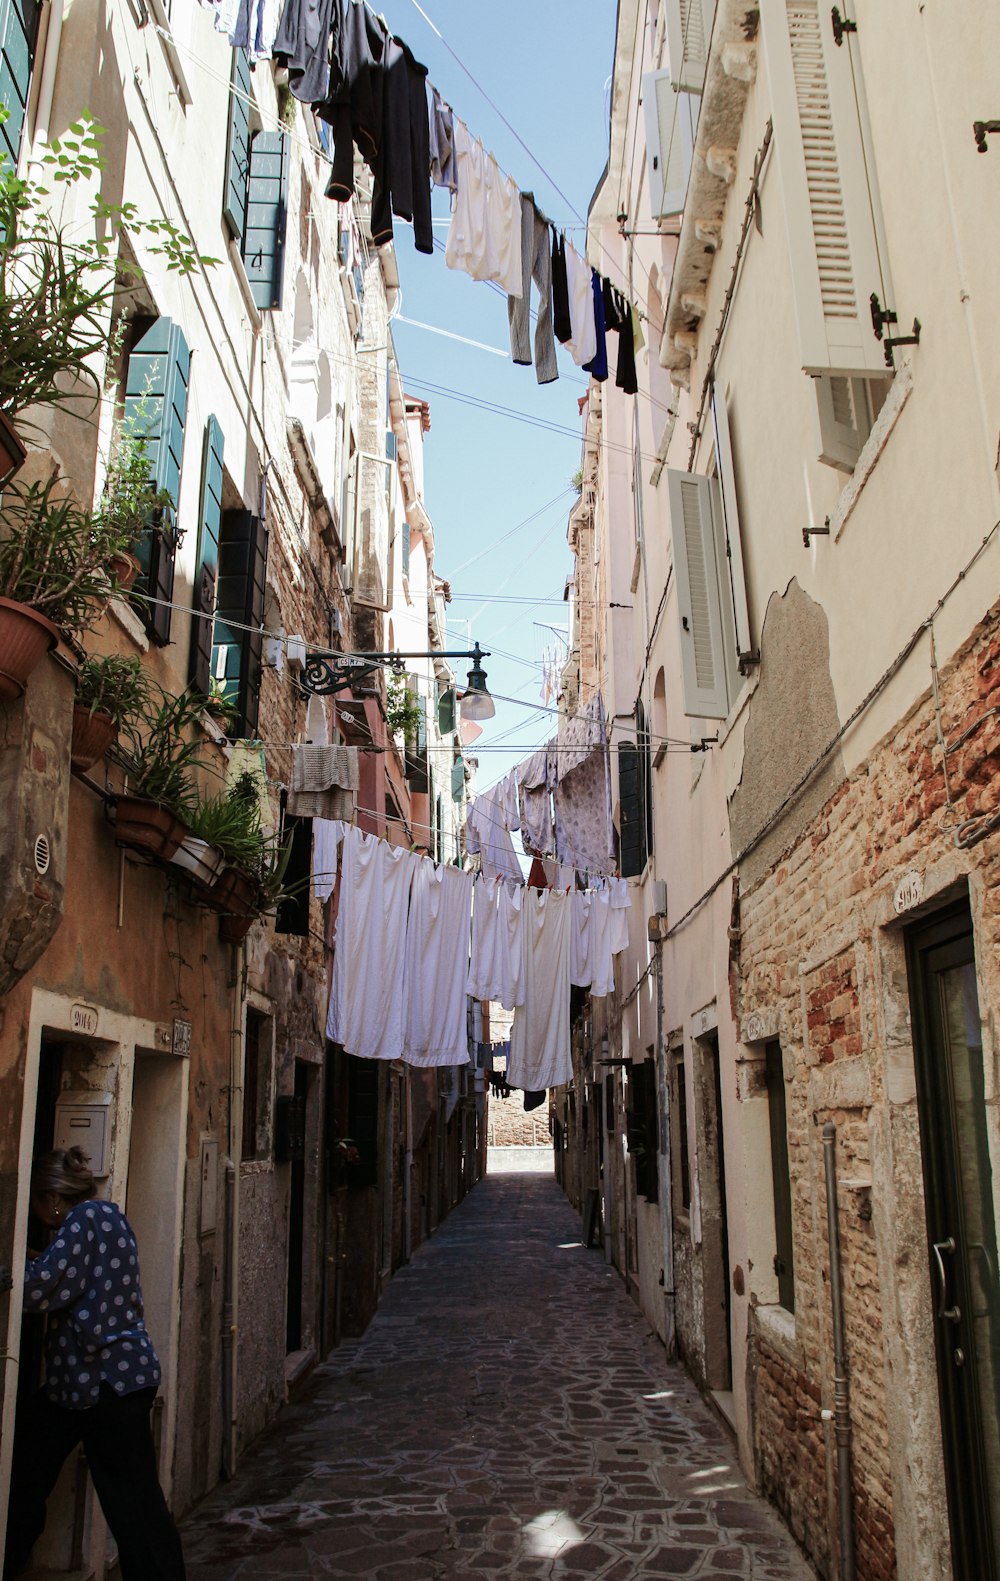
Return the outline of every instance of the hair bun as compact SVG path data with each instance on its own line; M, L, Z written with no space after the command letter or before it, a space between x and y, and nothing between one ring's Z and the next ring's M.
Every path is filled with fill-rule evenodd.
M74 1174L90 1175L90 1155L85 1153L79 1145L75 1145L66 1150L65 1157L66 1168Z

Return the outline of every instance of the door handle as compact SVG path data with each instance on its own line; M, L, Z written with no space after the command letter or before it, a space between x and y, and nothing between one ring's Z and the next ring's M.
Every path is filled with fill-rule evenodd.
M960 1319L961 1313L958 1305L947 1306L948 1296L947 1275L942 1254L946 1252L954 1256L956 1249L956 1242L952 1235L945 1240L931 1244L936 1261L939 1281L939 1300L937 1312L938 1317L957 1323Z

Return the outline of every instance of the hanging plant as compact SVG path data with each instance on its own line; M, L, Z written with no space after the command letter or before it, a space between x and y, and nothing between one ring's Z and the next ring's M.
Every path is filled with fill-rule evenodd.
M407 685L405 677L392 671L387 677L386 684L387 701L386 706L386 717L390 732L394 735L402 734L407 740L411 740L415 735L421 715L417 698Z

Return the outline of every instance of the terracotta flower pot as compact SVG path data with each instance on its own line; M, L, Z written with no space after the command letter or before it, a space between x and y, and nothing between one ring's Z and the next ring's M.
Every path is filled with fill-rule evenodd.
M100 760L117 737L118 729L112 714L99 710L92 713L85 707L78 706L74 708L71 750L71 763L74 770L86 771Z
M42 615L22 604L0 597L0 703L12 702L22 694L30 674L48 651L55 647L59 639L59 633L56 627Z
M167 860L172 857L189 831L172 810L154 801L139 797L121 796L116 800L115 823L116 844L148 853Z
M259 908L257 904L258 896L255 884L245 873L233 867L227 867L213 884L208 896L209 903L214 910L242 919L256 916Z
M18 470L26 458L27 450L9 419L0 411L0 486L4 485Z
M241 943L247 936L256 919L255 913L247 916L223 915L219 917L219 933L221 941L232 944Z
M114 581L116 589L120 594L131 589L140 568L138 560L133 556L124 552L115 552L108 563L108 569Z

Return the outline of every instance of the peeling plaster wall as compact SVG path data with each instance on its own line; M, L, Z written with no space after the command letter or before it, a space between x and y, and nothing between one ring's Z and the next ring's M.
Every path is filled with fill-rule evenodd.
M829 662L828 621L823 608L804 592L794 576L783 594L773 593L768 603L761 639L760 679L747 708L740 783L728 801L733 856L739 854L781 805L796 783L837 734L839 722ZM741 885L750 889L799 835L844 776L840 748L834 750L770 833L761 840L740 865Z

